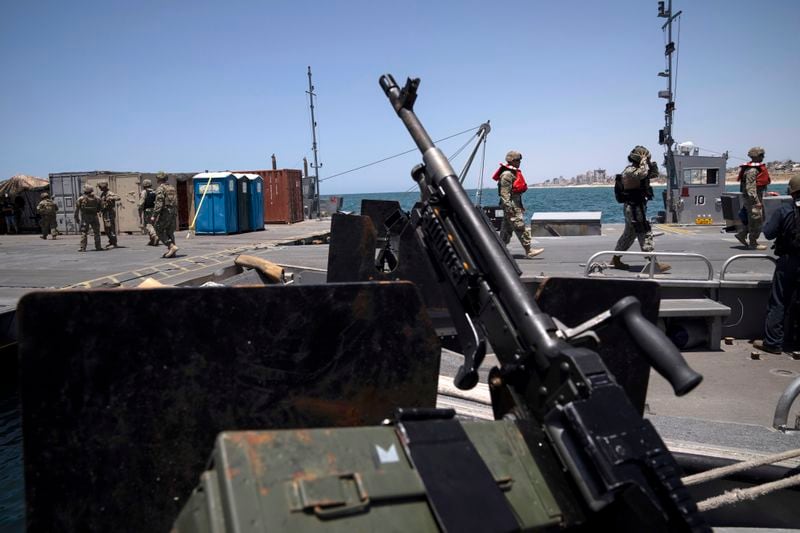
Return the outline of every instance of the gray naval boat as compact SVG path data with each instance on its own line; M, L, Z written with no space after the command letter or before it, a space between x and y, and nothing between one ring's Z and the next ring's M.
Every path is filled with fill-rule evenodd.
M773 264L770 254L743 250L722 225L656 225L656 257L673 265L666 275L647 270L642 252L625 252L630 270L609 269L607 262L622 228L611 224L592 236L581 221L573 231L561 219L533 227L546 253L527 261L517 244L504 248L484 210L470 205L453 171L427 136L413 109L418 79L400 89L388 75L380 83L422 153L424 164L413 171L422 201L407 213L391 202L363 202L360 216L339 214L296 241L328 243L308 246L241 246L218 253L206 249L151 270L106 267L114 272L60 291L31 291L18 301L12 333L19 358L27 529L34 531L68 530L179 531L345 530L498 531L545 529L671 531L735 528L786 529L798 527L798 436L792 403L800 388L800 362L789 353L780 355L755 352L746 341L760 337ZM138 288L145 273L167 287ZM40 324L59 324L44 336Z

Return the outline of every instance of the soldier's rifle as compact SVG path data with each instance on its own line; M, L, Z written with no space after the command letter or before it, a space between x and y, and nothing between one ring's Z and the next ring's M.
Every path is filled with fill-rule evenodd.
M650 422L643 419L595 351L574 345L592 333L592 328L609 319L621 319L654 368L669 381L678 396L691 391L703 378L692 370L665 335L642 316L637 298L625 297L603 314L571 330L541 310L529 295L519 278L521 272L481 210L473 206L446 157L434 144L413 110L420 79L408 79L402 90L388 73L379 79L382 88L422 154L423 162L411 171L421 191L421 201L414 206L410 216L417 237L435 269L463 348L464 362L454 379L458 388L469 389L478 383L478 371L489 341L501 365L489 374L495 418L512 418L521 423L539 424L581 498L589 521L595 513L629 514L618 518L649 530L708 530L693 501L680 480L678 466Z

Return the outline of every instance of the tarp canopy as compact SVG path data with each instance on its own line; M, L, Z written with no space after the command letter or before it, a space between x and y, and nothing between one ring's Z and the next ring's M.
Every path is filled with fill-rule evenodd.
M4 181L0 182L0 195L6 194L15 195L26 190L34 190L48 188L49 186L49 181L41 178L21 174L12 177Z

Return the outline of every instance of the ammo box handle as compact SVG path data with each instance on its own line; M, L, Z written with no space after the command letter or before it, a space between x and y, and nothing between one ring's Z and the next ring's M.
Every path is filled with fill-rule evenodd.
M299 493L301 500L301 504L304 509L313 508L315 515L321 519L328 519L362 512L370 506L370 499L364 488L360 474L355 473L344 473L334 476L340 480L351 479L355 485L359 502L325 506L315 501L306 494L304 479L299 482Z

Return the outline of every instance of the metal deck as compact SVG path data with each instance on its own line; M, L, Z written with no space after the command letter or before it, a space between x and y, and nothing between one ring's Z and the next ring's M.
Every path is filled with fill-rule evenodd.
M100 252L77 253L78 236L63 236L54 242L40 240L37 235L0 236L0 312L11 310L22 295L33 290L53 288L137 286L145 277L153 277L166 284L177 285L232 264L233 258L240 253L258 255L293 270L324 270L327 266L328 248L326 244L298 246L294 242L324 241L332 221L323 219L282 226L268 226L266 231L224 236L194 236L187 240L185 230L177 234L180 253L170 260L159 258L165 249L146 246L142 235L120 235L121 248ZM779 436L770 430L776 402L787 385L800 374L800 362L787 355L759 354L759 359L751 359L752 346L740 339L715 351L684 351L687 360L706 377L700 387L686 398L675 398L666 382L653 372L646 401L649 415L671 447L716 450L729 456L800 446L800 433ZM719 226L655 226L657 251L703 254L713 268L714 283L718 283L720 271L731 256L739 254L757 255L728 265L724 280L759 280L768 284L774 267L769 252L746 251L731 234L721 233ZM546 251L535 259L523 259L522 248L515 239L509 247L527 279L548 276L584 276L587 258L600 251L612 250L622 230L622 224L603 225L601 236L537 237L535 243ZM440 402L455 404L466 416L485 417L491 412L482 399L455 391L451 384L460 356L445 352L440 371ZM708 267L704 261L680 257L667 259L673 270L654 276L664 286L708 285ZM642 257L622 257L632 267L628 272L604 268L598 277L648 277ZM800 406L794 405L789 417L790 426L800 414ZM483 367L491 368L491 354ZM630 251L639 251L636 242Z

